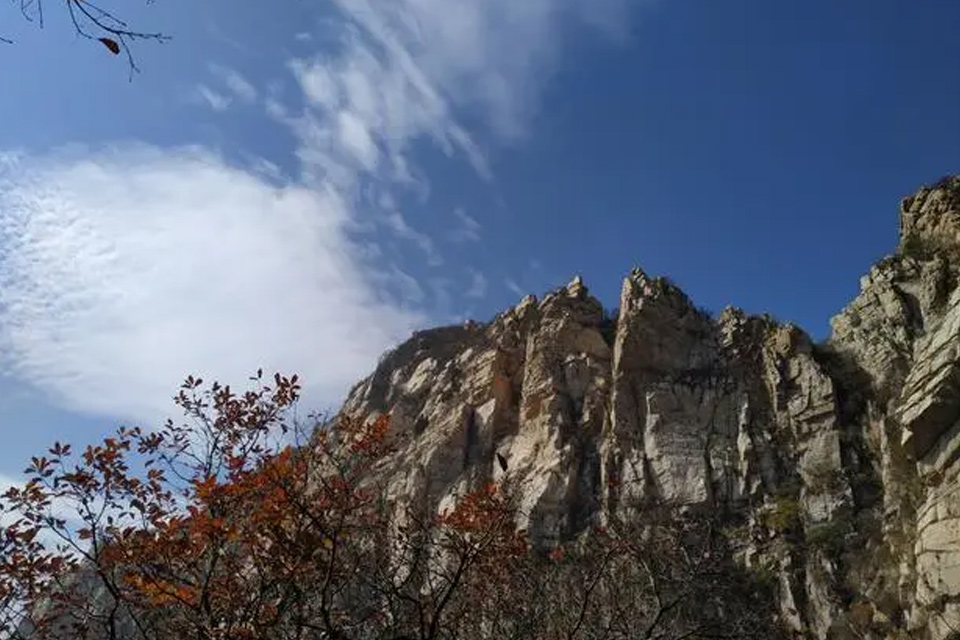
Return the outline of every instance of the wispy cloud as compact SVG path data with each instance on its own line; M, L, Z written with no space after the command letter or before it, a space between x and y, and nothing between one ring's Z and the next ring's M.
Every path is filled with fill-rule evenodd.
M259 97L259 93L255 86L236 70L221 65L210 63L207 68L220 88L214 88L208 83L199 83L194 89L190 99L194 102L207 106L215 111L225 111L236 102L249 105L254 104Z
M398 211L394 210L383 216L382 221L389 230L398 237L414 243L425 255L428 265L433 266L440 266L444 261L437 251L434 243L430 237L423 233L418 231L410 226L402 214Z
M196 88L192 97L195 102L204 104L215 111L223 111L227 109L233 101L230 97L216 91L206 85L201 83Z
M240 384L258 367L301 373L314 404L330 405L389 345L423 322L424 317L386 302L373 283L373 271L347 233L351 210L334 190L273 185L196 148L169 152L144 147L45 159L6 156L0 166L0 338L0 353L9 373L49 391L67 408L134 419L151 419L175 413L168 398L187 372Z
M380 227L418 246L430 266L443 263L435 243L413 211L389 203L409 200L391 197L396 189L414 188L421 196L429 192L429 182L412 153L427 140L449 156L463 159L485 180L492 176L482 144L511 143L523 138L538 106L541 90L558 66L564 39L583 26L620 37L631 0L465 0L451 4L443 0L334 0L336 10L328 20L336 45L291 61L288 66L302 99L298 105L271 97L266 108L273 117L289 126L296 136L303 183L331 187L355 204L359 215L376 213ZM446 236L456 244L481 240L481 223L461 208L453 211L458 226ZM480 279L474 279L469 290L473 298L481 295ZM471 133L461 124L466 120L479 126Z
M168 397L186 372L241 383L258 367L300 372L317 404L336 402L345 388L374 364L383 349L427 320L422 310L427 290L446 307L448 281L428 277L426 290L402 265L387 265L375 238L356 238L356 229L385 229L418 247L429 265L443 262L426 224L407 208L380 206L398 189L411 189L422 197L429 192L429 179L413 154L425 141L470 165L483 180L492 178L482 144L514 142L525 134L545 83L557 67L563 39L578 24L613 32L630 0L335 0L337 45L288 62L299 100L254 84L234 69L210 66L211 78L196 88L196 99L221 112L234 104L261 104L270 117L287 125L296 136L296 170L283 172L265 161L246 171L200 149L161 150L145 147L44 156L4 156L0 170L0 360L8 372L49 392L68 408L148 420L172 412ZM461 210L462 240L479 239L480 224ZM480 273L465 293L479 298L488 284ZM298 38L301 48L316 46L327 38ZM525 292L511 279L506 285L520 296ZM470 133L462 123L484 124Z
M395 265L390 268L389 275L385 278L384 282L393 283L399 294L400 304L415 308L423 302L425 297L423 289L418 281L413 277Z
M475 139L460 123L460 114L485 123L498 139L513 140L522 136L537 107L540 91L558 65L562 42L578 24L598 27L610 34L620 29L631 0L467 0L451 3L446 0L336 0L339 42L335 51L324 50L312 57L294 60L289 66L305 98L302 113L287 120L300 136L300 157L310 178L351 182L357 178L357 170L375 174L379 180L407 183L418 181L409 153L414 140L430 139L447 155L462 154L483 176L490 176L487 161Z
M408 154L413 141L425 136L434 139L449 156L460 150L481 173L487 174L485 161L466 131L455 123L445 104L426 82L416 82L408 78L405 71L396 67L396 60L378 55L359 39L348 42L349 51L332 60L324 54L308 60L294 60L291 69L303 95L305 107L302 113L283 119L295 132L299 141L298 156L302 164L304 177L308 182L337 184L342 188L352 188L362 177L375 178L383 184L415 185L420 179Z
M462 136L450 126L451 105L483 116L498 135L510 138L522 135L537 106L539 94L557 66L564 39L579 25L598 28L610 36L623 37L627 13L633 2L626 0L469 0L452 3L447 0L335 0L336 5L356 28L348 37L347 59L358 60L372 55L380 61L376 75L390 82L380 87L385 96L405 96L409 104L421 111L407 111L406 123L428 122L425 129L451 141ZM397 104L392 99L384 104Z
M486 278L481 272L470 269L471 279L470 284L464 293L465 297L478 299L483 297L487 294L488 283Z
M504 285L512 292L518 296L522 297L528 294L526 293L515 280L509 278L504 281Z
M251 104L257 100L258 96L258 91L251 82L236 70L218 64L212 63L208 65L209 71L222 83L231 94L244 103Z
M459 207L454 210L454 214L460 225L452 231L450 235L451 240L456 243L471 242L478 242L481 238L481 227L480 223L466 213L462 208Z

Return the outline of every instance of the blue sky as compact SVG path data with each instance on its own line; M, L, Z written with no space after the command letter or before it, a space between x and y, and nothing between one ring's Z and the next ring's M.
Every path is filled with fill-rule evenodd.
M959 2L945 0L760 2L756 0L362 0L251 2L161 0L147 5L115 2L132 26L171 34L168 44L140 43L133 49L142 72L129 82L124 60L72 34L57 4L50 3L43 31L21 19L13 6L0 10L1 35L17 40L0 51L0 272L0 431L0 475L16 476L26 458L57 438L84 444L122 421L155 424L176 411L169 397L188 372L239 384L258 367L302 374L312 409L334 407L350 384L372 369L380 352L416 328L473 318L484 320L529 292L540 294L579 273L608 308L616 305L621 280L634 264L677 281L699 304L717 311L729 303L798 323L820 339L828 335L828 319L855 295L859 276L896 245L898 200L922 184L960 170Z

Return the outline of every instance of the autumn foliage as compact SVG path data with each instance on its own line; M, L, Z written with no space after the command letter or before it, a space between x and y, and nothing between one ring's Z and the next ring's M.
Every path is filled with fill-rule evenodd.
M513 482L479 484L446 509L408 503L379 484L393 447L388 416L366 419L344 417L308 435L286 419L300 392L298 378L276 375L269 385L258 371L252 390L239 395L218 383L203 391L201 379L187 378L176 398L188 422L151 431L121 427L113 436L75 456L71 446L57 443L27 467L27 482L2 496L4 527L0 539L0 622L9 637L48 639L316 639L565 638L670 637L668 627L684 631L675 637L707 637L708 626L671 625L706 593L690 579L723 569L719 553L703 555L687 568L679 555L659 554L661 547L601 529L562 548L535 548L516 525L518 513ZM725 621L709 619L709 631L718 632ZM723 637L768 637L746 634Z

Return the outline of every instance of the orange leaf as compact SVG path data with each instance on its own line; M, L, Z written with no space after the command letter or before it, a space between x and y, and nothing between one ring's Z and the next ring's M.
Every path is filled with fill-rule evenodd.
M114 55L118 55L120 52L120 47L118 43L114 40L106 37L102 37L98 39L102 44L110 50Z

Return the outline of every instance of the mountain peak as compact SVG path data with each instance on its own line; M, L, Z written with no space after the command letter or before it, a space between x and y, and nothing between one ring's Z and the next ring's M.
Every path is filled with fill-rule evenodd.
M540 299L529 295L487 324L420 332L381 361L377 371L350 394L344 413L391 412L393 429L408 436L384 472L395 495L434 509L466 491L509 474L521 491L524 526L536 544L549 545L631 513L632 505L652 498L680 509L706 510L728 521L742 563L777 576L782 617L799 634L826 639L843 623L851 596L871 606L880 636L922 630L924 639L943 640L960 622L960 572L960 501L954 479L960 469L960 363L960 289L952 252L960 243L960 178L947 178L902 201L900 251L880 261L861 282L861 294L834 319L831 342L817 346L802 329L728 306L716 319L697 309L687 295L666 278L653 278L637 267L623 281L618 316L610 319L579 277Z

